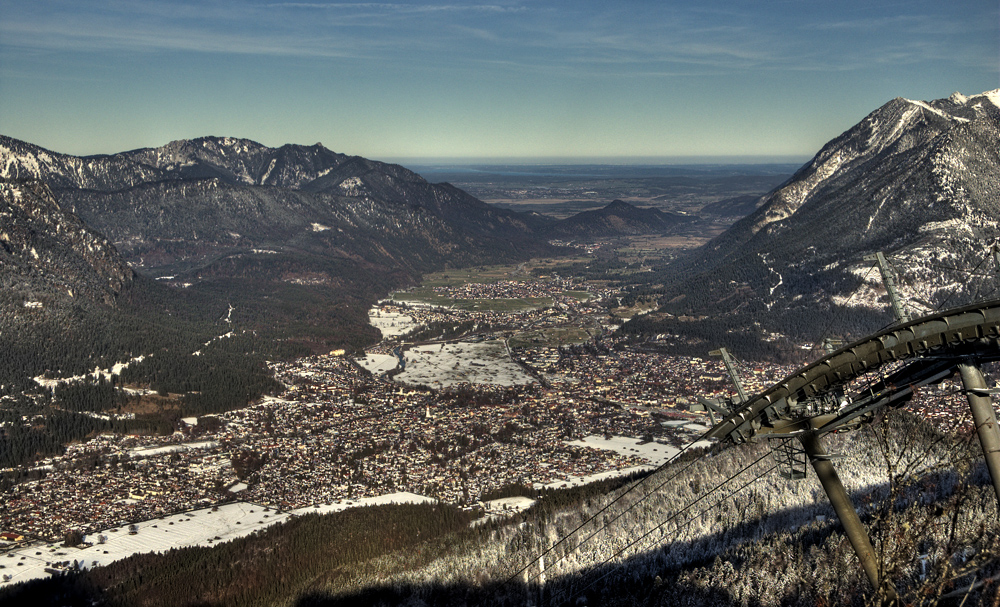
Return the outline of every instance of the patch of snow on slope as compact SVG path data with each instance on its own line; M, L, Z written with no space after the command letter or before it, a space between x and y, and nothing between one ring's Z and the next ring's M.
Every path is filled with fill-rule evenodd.
M949 234L953 234L956 232L967 232L970 236L972 233L972 227L963 219L951 219L943 221L926 223L918 228L919 233L923 233L939 231L944 231Z
M359 177L353 176L355 177L350 177L341 182L338 187L350 196L357 196L360 192L364 185L362 181Z
M90 378L97 380L103 379L109 381L113 376L117 376L133 362L141 362L145 359L145 355L139 355L124 363L117 363L110 369L101 369L97 366L92 373L64 378L56 378L50 379L40 375L32 378L37 384L48 389L53 389L59 385L78 382Z
M266 183L266 182L274 168L276 164L276 159L272 159L269 164L267 169L261 178L259 183Z
M999 108L1000 108L1000 89L994 89L994 90L982 93L980 96L985 98L991 103Z

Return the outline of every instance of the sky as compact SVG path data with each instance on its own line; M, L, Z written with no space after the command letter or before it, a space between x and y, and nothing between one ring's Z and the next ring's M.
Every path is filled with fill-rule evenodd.
M116 152L207 135L245 137L267 145L323 143L330 150L377 159L668 162L686 159L803 160L894 96L927 100L1000 88L1000 7L996 0L726 0L533 0L373 2L233 0L0 0L0 133L60 152L80 155Z

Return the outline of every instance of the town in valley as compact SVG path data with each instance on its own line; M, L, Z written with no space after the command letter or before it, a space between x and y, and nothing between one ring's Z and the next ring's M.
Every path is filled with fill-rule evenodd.
M12 583L73 567L97 566L137 552L223 541L307 512L328 512L377 503L440 501L471 510L479 520L508 516L531 505L548 491L577 487L596 480L645 473L666 462L688 444L710 449L712 442L699 440L712 421L694 406L698 397L725 398L736 392L721 358L660 353L656 340L637 342L614 332L626 318L649 310L618 307L624 291L602 282L563 277L541 263L438 273L419 288L393 294L369 310L370 322L384 334L381 342L353 355L342 350L268 365L284 391L223 414L181 418L170 436L103 434L69 445L64 454L36 462L29 470L8 470L1 506L0 566L3 583ZM968 413L944 384L926 392L911 406L947 430ZM748 392L760 391L794 371L794 364L741 362L739 378ZM582 255L593 255L602 243L581 247ZM52 387L61 380L38 378L41 385Z

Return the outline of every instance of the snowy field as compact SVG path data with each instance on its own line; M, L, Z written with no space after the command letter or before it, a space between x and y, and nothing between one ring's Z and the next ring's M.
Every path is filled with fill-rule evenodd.
M488 512L509 512L514 513L526 510L535 504L537 500L521 496L505 498L487 501L483 503L485 508Z
M612 478L629 475L635 473L647 471L654 468L648 465L640 465L627 468L613 470L582 476L572 477L566 480L560 480L545 484L533 484L537 488L545 488L552 489L583 486L590 483Z
M88 380L95 380L103 379L108 382L115 376L120 375L122 371L130 366L132 362L142 362L145 358L144 354L133 358L127 362L123 363L117 363L108 369L95 368L93 372L85 375L51 379L40 376L34 377L33 380L39 385L47 389L51 390L63 384L73 383Z
M589 435L580 440L568 442L567 445L575 445L613 451L626 455L642 457L648 461L650 465L657 467L681 451L675 447L654 442L642 444L640 439L615 435L607 440L603 436Z
M147 457L198 449L211 449L219 446L218 441L202 441L196 442L168 445L159 447L139 448L129 450L129 454L133 459Z
M505 386L530 384L535 380L509 358L505 344L499 340L479 343L461 343L439 344L414 347L404 352L405 370L395 377L396 381L412 385L425 385L433 387L445 387L461 383L506 385Z
M517 497L503 498L484 502L485 511L485 515L471 522L470 526L474 527L496 520L502 520L512 515L526 510L535 504L537 500L519 496Z
M368 353L364 358L359 358L355 359L358 364L369 371L374 375L379 376L397 367L399 363L395 355L377 354Z
M93 543L91 547L73 548L62 547L61 543L51 544L37 543L0 556L0 564L7 565L0 573L13 576L9 583L44 577L49 574L45 571L48 562L79 561L84 568L107 564L138 553L166 551L170 549L191 546L206 546L243 536L286 519L290 515L247 503L234 503L220 506L214 513L210 508L177 514L136 524L138 533L131 535L127 525L88 535L84 541ZM101 534L107 538L104 544L100 544L98 538ZM19 561L25 565L16 566Z
M370 324L381 331L383 337L387 337L404 335L419 326L411 316L400 313L381 310L377 307L374 307L369 310L368 315Z
M612 451L625 455L637 456L646 459L649 465L642 465L583 476L575 477L546 484L535 485L538 487L553 488L580 486L593 482L653 469L658 467L679 453L680 449L673 446L653 442L642 444L640 439L621 436L613 436L609 439L595 435L589 435L580 440L565 442L569 445L583 446ZM692 449L711 445L710 441L700 441L691 445ZM686 423L683 428L703 427L696 424Z
M182 513L137 523L137 533L131 536L127 525L88 535L84 541L94 544L90 547L68 548L59 543L36 542L0 556L0 580L9 575L9 581L0 581L0 586L44 577L50 574L44 570L52 563L77 560L83 568L108 564L138 553L163 552L173 548L196 546L209 546L247 535L296 515L338 512L354 507L389 504L434 502L433 498L402 492L375 497L358 499L282 512L245 502L220 505L215 512L210 508ZM106 536L106 543L100 544L97 536Z
M341 503L320 504L313 506L292 510L291 514L299 515L313 513L324 514L343 511L354 507L395 504L407 504L436 503L436 499L407 492L400 492L381 496L338 501Z

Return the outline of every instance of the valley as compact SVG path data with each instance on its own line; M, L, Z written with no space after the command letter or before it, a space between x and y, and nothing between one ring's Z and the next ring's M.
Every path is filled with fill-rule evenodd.
M413 169L433 181L446 181L488 203L515 210L536 212L559 219L564 219L580 212L602 207L612 200L619 199L638 206L696 215L708 206L710 210L739 202L752 208L753 201L786 180L802 163L795 163L711 165L689 160L688 164L667 166L573 164L569 165L538 164L534 165L414 165ZM744 216L748 209L730 214Z
M387 334L382 342L368 350L368 357L403 347L408 335L433 327L465 327L460 333L407 350L407 373L363 370L366 358L352 360L342 352L268 365L284 389L279 398L266 398L245 408L218 415L184 418L168 438L103 435L74 444L62 456L46 459L4 492L4 530L26 537L10 554L16 556L61 540L71 530L80 530L86 542L133 523L147 529L151 521L179 513L234 503L274 511L276 523L288 514L315 507L321 513L332 504L359 504L404 491L483 513L491 496L513 492L533 499L543 487L556 488L650 470L703 431L702 416L688 412L686 396L696 390L712 395L725 388L718 361L659 358L627 350L600 336L612 322L601 302L614 292L563 279L518 281L519 289L548 293L559 305L519 311L499 294L510 294L510 282L452 284L452 289L495 304L480 311L450 306L403 308L392 299L375 308L373 317L411 318L410 330L401 335ZM598 334L558 343L524 343L508 351L505 341L533 331L567 331L580 325L597 327ZM453 360L481 375L456 377L461 372L422 361L421 348L436 351L464 348ZM508 382L482 349L492 341L517 380ZM9 584L44 574L44 567L10 572ZM507 276L522 267L483 268L477 275ZM181 538L186 538L184 522L169 521ZM775 367L756 381L778 376L784 369ZM78 553L79 560L107 562ZM420 370L430 365L435 377Z
M0 385L3 550L0 597L70 594L89 604L127 602L148 594L149 583L168 588L205 558L222 564L181 602L222 595L221 603L327 605L364 603L497 604L679 604L675 588L687 588L694 604L862 604L892 584L910 602L965 591L987 599L997 574L995 507L967 404L995 382L995 292L995 155L998 92L924 102L895 98L835 139L789 176L784 167L446 167L438 174L504 206L489 205L449 183L434 183L402 167L339 154L318 145L269 147L244 139L208 137L107 156L71 157L3 137L0 343L8 354ZM806 471L806 450L817 472L832 459L818 446L820 434L835 452L846 501L878 547L879 571L863 579L842 531L828 504L830 475L821 484ZM913 315L952 311L902 328L886 306L893 278ZM137 553L134 537L158 533L162 522L178 531L168 555ZM136 534L107 559L90 557L101 537L127 529ZM970 388L953 373L972 358L984 365L986 388ZM227 531L207 538L191 518ZM870 257L878 251L889 261L876 273ZM751 399L738 400L732 373ZM146 604L171 604L155 590Z
M551 275L552 260L535 260L514 266L497 266L431 276L422 286L386 298L369 312L370 319L392 325L381 342L353 358L342 351L268 364L283 392L230 412L184 418L170 437L102 435L71 445L63 455L45 459L3 492L4 531L24 538L5 547L3 586L69 569L72 560L84 569L117 561L142 550L205 546L241 537L303 515L337 512L350 507L415 500L457 506L474 519L500 524L550 491L566 491L609 479L642 477L677 456L681 449L709 449L713 442L697 440L710 426L707 414L691 412L696 397L724 397L733 391L721 359L679 356L650 351L646 343L613 336L622 319L610 313L622 292L603 281L587 281ZM968 412L948 388L926 392L912 405L944 428L967 423ZM793 366L759 362L745 368L744 386L755 392L791 373ZM527 500L516 510L491 505L497 498L513 496ZM72 531L81 533L80 545L58 546ZM527 296L545 296L544 305L517 305ZM122 528L136 526L138 536L122 535Z

